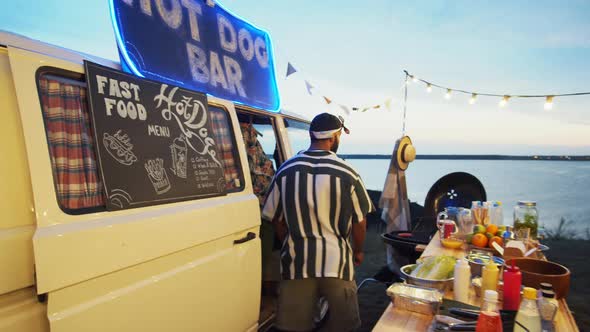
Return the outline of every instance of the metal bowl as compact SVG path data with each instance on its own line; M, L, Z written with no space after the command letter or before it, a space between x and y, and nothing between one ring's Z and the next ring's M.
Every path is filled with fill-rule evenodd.
M408 284L424 287L437 289L443 291L443 292L451 288L454 280L454 278L443 279L441 280L436 280L426 279L414 277L410 275L413 270L418 264L410 264L404 266L400 268L400 270Z

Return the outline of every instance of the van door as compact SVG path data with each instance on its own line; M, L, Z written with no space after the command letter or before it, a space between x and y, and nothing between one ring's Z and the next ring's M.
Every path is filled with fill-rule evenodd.
M223 156L228 194L224 196L111 212L105 210L93 147L94 142L88 125L86 93L81 56L70 54L59 59L20 49L8 47L10 64L18 99L18 110L22 124L33 194L36 228L33 241L38 293L47 295L47 314L52 331L238 331L256 330L260 300L260 241L257 236L260 224L258 201L252 190L247 160L233 103L209 97L215 138Z

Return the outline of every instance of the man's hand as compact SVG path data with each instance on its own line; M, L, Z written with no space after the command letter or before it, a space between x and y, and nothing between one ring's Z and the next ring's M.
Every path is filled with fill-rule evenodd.
M357 266L358 266L363 262L364 258L364 254L362 250L361 250L357 252L355 251L353 255L354 265Z

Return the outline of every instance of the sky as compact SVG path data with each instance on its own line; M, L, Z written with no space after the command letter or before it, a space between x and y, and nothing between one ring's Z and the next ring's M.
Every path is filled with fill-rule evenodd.
M451 88L499 94L552 94L590 91L590 1L448 1L324 0L320 1L240 0L222 0L223 6L271 34L275 54L276 70L283 108L309 118L320 112L341 112L337 105L360 106L382 104L389 97L393 98L391 110L380 109L344 116L352 134L342 138L341 153L391 154L396 139L402 135L404 69L420 78ZM590 96L555 98L552 111L543 110L544 99L511 99L505 108L498 107L499 98L479 97L474 105L468 105L469 96L453 93L450 101L443 98L445 91L436 89L427 94L424 83L409 83L405 134L410 135L419 154L529 154L590 155ZM48 0L41 2L6 2L0 12L0 28L57 45L110 59L119 60L106 0ZM291 62L299 72L285 79L286 64ZM311 82L316 88L313 97L307 94L303 80ZM327 105L321 95L327 96L336 102Z

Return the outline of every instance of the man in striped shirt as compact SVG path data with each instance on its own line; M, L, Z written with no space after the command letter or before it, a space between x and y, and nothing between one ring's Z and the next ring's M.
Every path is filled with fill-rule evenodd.
M349 133L341 118L323 112L314 118L310 127L311 144L309 150L301 152L281 165L273 180L262 212L263 217L274 222L277 233L283 244L281 251L281 269L282 275L276 324L277 328L287 331L308 331L314 328L313 317L319 296L327 299L331 314L325 326L327 331L350 331L360 327L360 322L354 277L354 265L359 265L363 259L363 246L366 230L365 215L373 209L370 199L358 173L348 164L336 155L342 131Z

